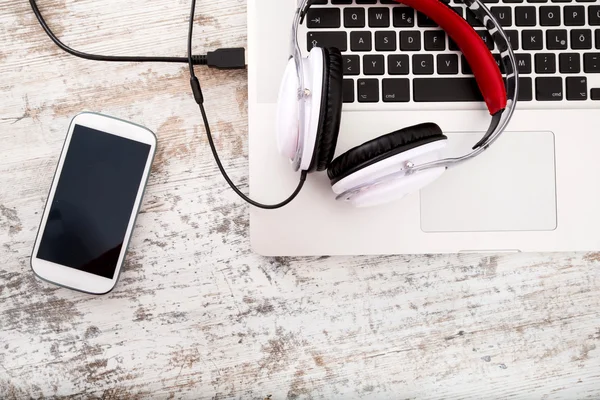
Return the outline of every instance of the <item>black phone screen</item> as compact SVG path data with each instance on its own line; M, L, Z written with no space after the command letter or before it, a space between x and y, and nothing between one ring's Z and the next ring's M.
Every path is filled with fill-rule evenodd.
M42 235L37 258L111 279L113 278L124 242L127 228L133 216L135 202L151 147L150 145L131 140L86 127L75 125L71 142L67 149L62 171L59 176L55 194L52 200L46 225Z

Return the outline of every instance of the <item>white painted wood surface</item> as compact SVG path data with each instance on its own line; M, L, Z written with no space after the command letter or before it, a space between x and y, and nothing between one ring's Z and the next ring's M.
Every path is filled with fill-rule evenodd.
M184 65L94 63L70 57L53 46L36 22L25 0L3 0L0 11L0 399L74 396L78 398L334 399L496 399L575 399L600 397L600 254L481 256L476 255L289 259L260 257L249 251L248 208L228 190L213 163L188 86L188 75ZM140 123L159 133L159 152L122 278L113 293L95 298L37 281L29 269L29 259L40 216L70 118L82 109L103 112ZM184 55L188 0L127 1L123 0L37 0L51 25L66 42L82 50L115 54ZM199 71L221 152L236 182L246 182L247 85L245 72ZM196 48L199 53L220 46L245 45L245 1L201 0L198 6Z

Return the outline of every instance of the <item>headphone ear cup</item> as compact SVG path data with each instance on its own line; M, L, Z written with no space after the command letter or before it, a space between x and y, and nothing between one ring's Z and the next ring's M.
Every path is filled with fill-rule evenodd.
M327 169L333 159L338 139L341 121L341 117L343 98L343 63L341 52L336 48L323 48L324 58L324 77L318 128L313 157L310 170L322 171Z
M441 158L441 151L445 146L447 138L436 124L426 123L396 131L384 136L369 141L348 151L333 161L328 170L328 175L331 181L333 191L339 195L378 181L379 183L362 191L350 200L356 206L372 206L395 200L420 189L439 177L444 172L444 168L429 170L407 176L399 174L392 178L381 180L403 170L408 161L419 164L436 160Z
M447 139L438 125L433 123L424 123L392 132L386 135L371 140L351 149L334 160L330 165L328 169L328 175L332 185L363 169L401 153L426 144Z
M295 157L298 147L299 117L297 99L298 82L297 71L294 59L290 59L285 70L280 87L278 96L276 124L277 144L279 153L291 160Z

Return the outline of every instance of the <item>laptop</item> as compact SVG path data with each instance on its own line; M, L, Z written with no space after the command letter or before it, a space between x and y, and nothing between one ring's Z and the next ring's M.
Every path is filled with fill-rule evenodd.
M520 64L520 102L508 130L488 151L475 160L448 171L438 181L418 192L388 205L361 209L336 200L325 172L309 174L305 188L294 202L279 211L250 210L250 230L252 249L259 254L271 256L295 256L515 252L595 251L600 249L600 139L600 50L600 2L498 0L488 5L506 29ZM491 118L477 93L464 94L474 76L455 45L431 20L407 7L388 0L320 0L299 31L300 48L306 52L313 46L337 46L344 56L344 100L342 121L336 156L364 142L400 128L424 122L436 122L449 138L445 156L464 154L480 139ZM278 89L288 56L291 26L297 0L248 0L249 126L250 193L255 200L274 203L287 198L297 186L299 175L277 151L275 125ZM459 0L444 0L472 24L475 19ZM474 27L488 44L494 46L480 24Z

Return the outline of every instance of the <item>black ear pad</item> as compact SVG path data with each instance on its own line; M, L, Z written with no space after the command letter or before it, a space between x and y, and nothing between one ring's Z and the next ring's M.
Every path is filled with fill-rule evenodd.
M328 170L328 175L332 185L354 173L378 162L393 156L420 146L437 141L447 139L439 126L433 123L425 123L399 130L372 140L352 149L333 160Z
M340 124L341 120L343 85L342 56L340 51L336 48L324 48L324 75L320 114L317 134L313 156L309 171L322 171L326 169L333 159L338 138Z

